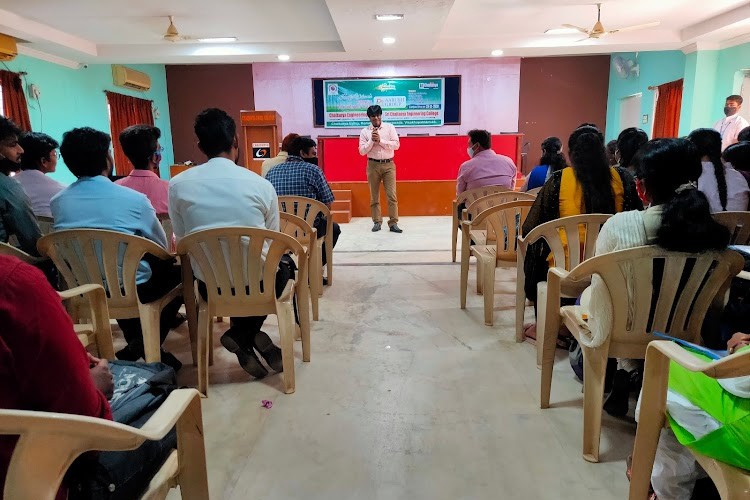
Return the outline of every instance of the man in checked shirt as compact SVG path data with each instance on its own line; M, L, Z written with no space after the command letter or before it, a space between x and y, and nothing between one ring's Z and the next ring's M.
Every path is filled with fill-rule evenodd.
M367 174L370 191L371 212L374 225L371 231L375 232L381 230L382 220L380 205L380 185L382 180L388 202L389 226L391 232L403 233L397 224L398 220L398 206L396 188L396 166L393 160L395 150L399 149L400 143L395 127L391 124L382 122L382 108L378 105L372 105L367 110L367 116L372 124L362 129L359 142L359 153L363 156L367 155L368 159L367 168Z

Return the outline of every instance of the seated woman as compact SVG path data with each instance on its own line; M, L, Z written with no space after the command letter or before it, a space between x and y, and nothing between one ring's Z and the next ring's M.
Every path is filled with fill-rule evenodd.
M619 135L617 141L617 148L615 154L619 166L628 169L633 174L633 158L640 147L648 141L648 137L645 131L635 127L631 127L623 130Z
M656 244L668 250L694 252L726 248L729 241L729 231L712 219L706 195L696 188L696 182L702 171L700 156L690 141L683 139L659 139L650 141L639 150L635 166L637 191L648 208L643 211L630 211L614 215L603 226L597 240L595 254L599 255L644 245ZM600 277L595 275L591 282L591 297L588 307L592 314L588 321L590 336L581 338L581 342L588 347L598 347L606 341L611 327L612 312L606 288ZM629 374L634 368L632 360L618 360L618 368L610 395L605 404L605 410L614 415L624 415L628 412Z
M739 142L726 148L722 154L722 158L727 166L732 168L742 174L746 181L750 184L750 142Z
M633 178L625 169L608 166L602 133L595 127L584 125L575 130L569 138L568 145L572 166L553 173L549 180L540 191L523 225L523 234L526 234L539 225L563 217L592 213L612 214L626 210L642 209L642 205L636 191ZM548 269L552 263L549 246L542 241L530 246L525 257L524 268L526 277L525 288L526 297L536 304L537 282L546 281ZM536 338L535 324L526 328L525 334L531 338Z
M698 189L705 194L709 202L712 213L724 211L747 211L750 189L743 175L730 166L724 165L721 160L721 147L722 143L721 136L717 130L704 128L695 130L689 134L688 138L696 147L701 157L702 165L702 172L698 180Z
M527 191L541 187L550 178L553 173L566 167L566 162L565 157L562 153L562 144L559 138L555 137L548 137L542 143L541 147L542 151L542 155L539 161L539 165L530 172L527 178L525 186L520 190Z
M651 479L654 494L651 499L688 500L693 497L696 481L707 476L688 448L692 449L706 456L743 469L750 470L750 376L716 380L699 373L691 372L677 364L671 362L666 403L670 427L662 429L657 448ZM736 333L727 344L729 354L745 350L750 344L750 334Z

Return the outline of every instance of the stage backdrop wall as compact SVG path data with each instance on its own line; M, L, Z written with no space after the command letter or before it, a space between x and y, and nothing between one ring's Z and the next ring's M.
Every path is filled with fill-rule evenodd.
M461 125L400 129L401 134L416 133L450 133L463 134L474 128L485 128L493 133L516 132L518 128L518 100L520 84L520 58L500 58L492 59L437 60L384 62L279 63L256 63L252 65L255 110L276 110L281 114L283 121L283 135L293 132L314 137L321 135L343 135L359 133L359 129L326 129L313 127L313 111L312 78L333 78L431 76L461 75Z

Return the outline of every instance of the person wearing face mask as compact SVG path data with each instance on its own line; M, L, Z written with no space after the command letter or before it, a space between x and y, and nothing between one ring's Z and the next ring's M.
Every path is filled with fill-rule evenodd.
M292 141L288 149L288 157L286 161L275 166L267 172L266 178L274 187L278 196L300 196L320 201L331 209L334 197L322 170L317 167L318 162L316 145L315 141L307 137L298 137ZM325 237L327 229L327 220L319 213L314 224L318 238ZM332 239L334 248L341 232L339 223L333 222L333 234ZM328 262L324 243L322 257L324 266ZM328 284L325 277L324 284Z
M512 159L506 156L495 153L491 148L491 135L488 131L476 129L468 132L468 142L467 153L470 158L461 165L458 172L456 192L458 196L465 191L486 186L503 186L513 190L514 186L517 168Z
M55 173L58 159L57 149L59 145L54 139L43 133L32 132L24 135L18 143L25 149L21 159L21 172L14 176L15 180L20 183L30 200L33 212L37 216L51 217L50 201L53 196L63 190L66 186L56 181L46 174Z
M15 235L23 251L35 256L39 256L36 246L36 242L41 236L40 230L32 210L30 200L19 183L9 176L10 173L17 170L22 155L24 151L19 142L22 132L15 123L0 115L0 242L7 243L11 235Z
M713 128L720 133L722 140L722 151L729 146L738 142L738 136L740 132L749 125L748 121L738 114L743 102L743 98L739 95L731 95L726 98L724 110L725 117L717 122Z
M115 183L137 191L147 196L157 214L166 214L168 210L168 195L169 183L159 177L159 165L162 158L163 149L158 142L161 135L160 128L148 125L135 125L126 128L119 134L119 140L123 151L135 169L126 177L119 179Z

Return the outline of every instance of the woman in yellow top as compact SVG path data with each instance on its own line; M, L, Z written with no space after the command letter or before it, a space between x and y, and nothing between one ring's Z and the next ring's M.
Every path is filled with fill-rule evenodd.
M569 155L572 165L554 173L540 191L523 225L523 234L527 234L538 225L560 218L583 214L596 213L614 214L618 212L643 209L642 203L637 193L633 176L624 168L610 167L607 160L603 134L595 127L586 125L578 128L569 136L568 147ZM526 297L536 304L537 282L546 281L548 268L552 264L549 246L543 240L530 246L525 257L524 268L526 277L525 288ZM527 329L529 336L535 337L535 329Z

